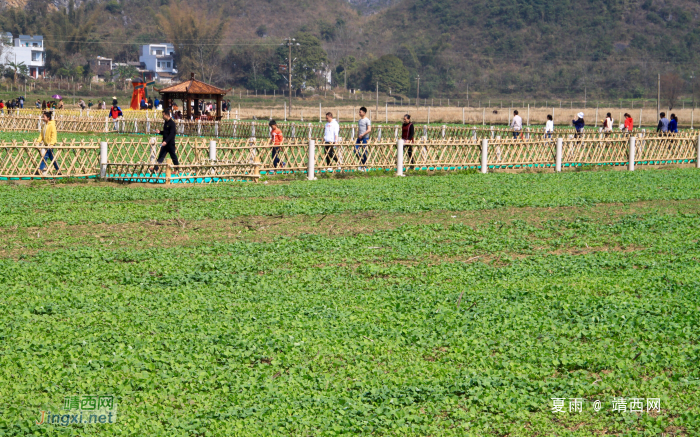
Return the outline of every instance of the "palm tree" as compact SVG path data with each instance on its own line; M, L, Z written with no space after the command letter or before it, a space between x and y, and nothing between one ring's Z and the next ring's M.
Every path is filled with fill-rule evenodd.
M13 69L14 77L14 82L16 85L17 81L17 77L19 73L20 75L24 72L24 75L28 74L28 69L25 63L23 62L18 63L16 62L10 62L9 61L8 66L12 71Z

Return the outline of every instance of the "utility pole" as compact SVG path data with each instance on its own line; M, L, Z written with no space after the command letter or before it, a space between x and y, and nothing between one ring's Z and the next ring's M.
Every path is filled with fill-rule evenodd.
M416 78L417 82L417 92L416 105L418 108L419 104L419 90L420 82L420 78L419 74Z
M375 113L378 114L378 81L376 84L376 100Z
M695 108L694 97L694 81L695 79L694 72L692 72L690 77L692 85L692 106L693 110Z
M292 104L292 46L294 45L299 46L299 43L294 43L295 39L290 37L284 39L289 48L288 67L288 73L289 95L289 110L291 116Z
M661 85L660 74L658 74L657 85L657 122L658 122L660 115L660 87Z

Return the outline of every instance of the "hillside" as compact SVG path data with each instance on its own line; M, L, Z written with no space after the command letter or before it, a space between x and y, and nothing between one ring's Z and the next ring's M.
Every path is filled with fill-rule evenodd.
M675 73L680 93L690 92L689 78L700 58L699 3L688 0L611 0L607 1L533 0L302 0L232 1L212 0L194 4L183 4L202 16L201 29L224 17L225 21L216 60L221 67L211 78L219 83L260 89L281 86L282 80L274 71L281 58L275 51L283 38L301 31L318 37L339 85L345 83L345 67L349 86L362 89L372 88L366 73L376 58L386 54L397 54L409 72L411 86L406 95L415 96L416 76L421 76L421 96L464 98L469 88L471 98L566 98L571 96L609 99L650 97L655 91L657 74ZM112 56L118 62L136 61L138 43L168 39L158 19L165 9L179 7L175 0L88 1L75 8L70 0L67 12L52 12L65 1L28 0L23 9L10 7L23 0L5 0L0 22L3 30L15 33L44 33L48 40L50 69L70 71L93 55ZM192 33L192 40L205 38L202 33Z
M564 95L583 92L605 93L613 97L638 97L656 86L656 74L674 71L687 79L697 62L700 45L700 31L697 27L700 8L697 2L685 0L618 0L596 1L544 0L439 0L406 0L373 18L368 28L373 32L368 38L375 53L396 52L406 64L424 77L423 84L445 92L452 88L464 91L468 82L472 89L503 95Z

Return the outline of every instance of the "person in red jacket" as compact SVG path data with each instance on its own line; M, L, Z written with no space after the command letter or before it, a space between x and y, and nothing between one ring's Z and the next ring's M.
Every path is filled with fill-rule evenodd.
M630 114L629 113L625 113L624 115L625 119L624 124L624 130L627 132L631 133L633 130L633 120Z
M413 145L415 132L414 126L411 120L410 114L405 114L403 118L402 131L402 135L401 137L404 141L405 147L407 151L408 157L409 168L414 169L413 165L415 164L414 149Z
M115 104L114 104L110 110L110 115L113 119L114 123L114 128L117 132L119 130L118 127L118 118L123 116L123 114L120 108Z
M280 163L283 168L285 163L281 161L280 156L281 146L283 139L283 134L277 125L276 120L269 120L270 132L270 142L272 146L273 144L272 151L273 165L276 169Z

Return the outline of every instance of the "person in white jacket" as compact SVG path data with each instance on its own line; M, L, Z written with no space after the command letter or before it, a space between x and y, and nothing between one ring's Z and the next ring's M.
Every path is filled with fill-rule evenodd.
M547 115L547 120L545 126L545 138L552 138L553 130L554 126L553 123L553 119L552 115Z
M606 135L606 137L610 135L609 134L613 132L614 121L610 112L608 112L604 121L603 127L603 131Z
M335 161L337 165L338 160L335 153L335 149L333 145L338 143L339 139L339 123L333 118L333 114L330 112L326 112L326 119L327 123L325 124L324 135L325 151L326 163L329 167L332 165L331 161Z
M522 118L517 114L519 114L518 110L514 110L513 114L514 114L511 124L511 128L513 129L513 138L516 139L519 137L522 129Z

